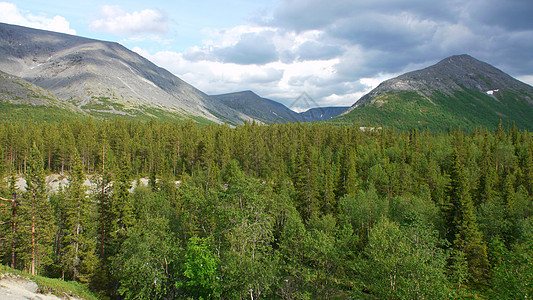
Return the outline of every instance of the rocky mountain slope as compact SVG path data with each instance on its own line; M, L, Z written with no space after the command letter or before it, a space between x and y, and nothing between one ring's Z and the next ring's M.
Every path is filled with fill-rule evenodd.
M61 100L49 91L27 81L19 77L5 73L0 71L0 119L5 120L30 121L44 120L48 121L65 119L71 117L79 117L84 115L84 112L69 102Z
M350 107L319 107L315 108L312 108L304 112L299 113L300 118L302 122L324 121L335 117L346 111Z
M291 110L284 105L275 101L261 97L251 91L241 91L243 92L238 92L219 95L212 95L213 98L236 110L252 117L256 120L266 123L275 123L296 122L300 121L299 114Z
M263 98L251 91L238 92L219 95L213 95L212 97L220 101L234 109L265 123L307 122L320 121L326 120L334 117L345 111L349 107L327 107L313 108L301 113L297 113L280 103L269 99Z
M493 128L501 121L515 122L520 128L533 128L533 87L517 80L500 70L484 62L478 60L468 55L459 55L447 58L434 65L421 70L410 72L384 82L360 99L347 111L334 122L355 122L363 126L393 126L406 129L412 127L418 127L444 130L454 127L472 128L478 126Z
M19 77L5 73L0 70L0 101L15 104L47 105L51 105L62 106L66 108L74 109L74 106L64 102L59 99L49 91L29 82L26 81Z
M161 114L170 113L184 118L195 117L220 122L240 123L248 117L211 98L166 70L155 65L146 59L116 43L106 42L75 36L0 23L0 71L17 76L44 89L48 90L58 98L90 114L103 116L116 114L131 115L148 115L157 116Z

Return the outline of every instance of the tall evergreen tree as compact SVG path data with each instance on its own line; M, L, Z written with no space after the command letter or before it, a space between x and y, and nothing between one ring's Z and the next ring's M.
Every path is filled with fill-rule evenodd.
M26 259L29 273L33 275L37 274L42 267L51 263L52 244L54 229L54 223L51 206L46 194L45 178L42 157L40 151L34 142L31 149L27 167L26 178L27 186L23 204L25 214L24 218L28 225L25 227L30 231L25 233L26 239L26 250L24 256Z
M449 191L448 202L444 208L449 226L448 240L452 242L455 253L464 253L465 258L468 266L469 281L474 284L485 284L487 279L488 270L489 264L487 254L487 248L478 226L472 199L470 193L470 185L464 168L463 159L460 155L459 151L460 147L453 148L452 157L451 184ZM460 259L462 257L452 257L452 265L454 260Z
M97 191L95 195L97 208L98 223L96 227L97 233L97 243L98 265L93 278L91 285L95 290L98 290L105 294L114 290L116 286L111 274L110 257L113 257L117 252L117 247L114 234L117 230L116 217L116 213L113 208L112 183L112 175L110 171L112 167L109 157L111 152L104 137L102 148L102 164L100 168L100 175L97 181Z
M18 232L19 222L18 208L19 202L18 198L19 194L16 189L16 181L14 176L10 176L8 194L10 194L9 198L0 197L0 223L0 246L2 246L2 250L0 250L0 255L5 257L10 263L11 268L16 269L17 265Z
M94 272L95 266L97 262L95 253L96 247L93 237L93 208L84 186L85 177L83 171L83 165L77 151L75 151L73 161L74 164L69 186L66 191L65 207L66 209L65 248L63 269L72 275L72 280L79 280L82 282L87 282Z
M297 167L294 179L294 183L297 194L296 195L296 205L304 220L306 220L313 214L318 212L320 207L318 200L319 192L317 175L318 171L314 148L314 147L306 145L300 145L298 150Z
M113 208L116 218L117 234L117 238L119 242L126 236L126 230L134 224L133 204L130 193L131 185L131 171L127 154L123 153L121 162L116 171L116 176L113 188L114 188L113 195Z

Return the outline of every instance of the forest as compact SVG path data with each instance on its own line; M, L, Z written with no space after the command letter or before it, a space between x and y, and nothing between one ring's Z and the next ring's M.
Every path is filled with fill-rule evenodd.
M459 129L442 132L384 129L362 130L354 124L338 126L321 123L263 125L248 123L233 128L227 125L197 125L191 122L144 122L117 119L112 121L78 120L26 123L0 122L0 196L0 257L2 264L31 273L80 283L87 286L103 299L362 299L530 299L533 295L533 133L501 124L493 132L480 128L466 132ZM55 174L68 178L69 184L52 193L47 187L46 175ZM23 192L17 184L21 176L27 181Z

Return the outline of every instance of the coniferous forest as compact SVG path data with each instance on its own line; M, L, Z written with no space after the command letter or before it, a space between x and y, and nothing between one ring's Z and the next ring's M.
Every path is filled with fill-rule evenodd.
M446 132L378 130L361 130L356 126L335 126L321 123L260 125L247 123L235 128L225 125L196 125L191 122L141 122L119 119L111 121L81 120L41 123L0 123L0 169L2 180L0 190L0 256L2 264L31 273L82 283L102 298L149 299L318 299L452 299L456 298L527 299L533 297L533 133L502 124L494 131L478 129L467 132L457 129ZM45 177L51 174L68 177L69 184L51 194ZM21 176L26 180L25 192L17 184Z

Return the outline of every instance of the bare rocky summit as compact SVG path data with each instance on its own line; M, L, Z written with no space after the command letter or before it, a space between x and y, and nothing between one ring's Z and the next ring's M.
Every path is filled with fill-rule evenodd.
M470 130L481 127L495 129L502 123L514 124L517 128L531 130L533 126L533 87L515 79L502 71L486 63L467 55L457 55L446 58L434 65L387 80L355 102L349 109L334 120L336 122L352 122L368 127L393 127L401 129L419 128L437 131L448 130L459 127Z
M157 109L185 116L195 116L218 122L228 121L234 123L240 123L248 117L211 98L166 70L157 66L146 59L117 43L100 41L81 37L0 23L0 71L16 76L49 91L58 98L86 111L97 110L110 113L137 114L149 113L150 109Z
M533 87L519 81L500 70L487 63L478 60L468 55L464 54L449 57L429 67L419 70L403 74L395 78L385 81L373 90L358 100L352 107L350 111L359 106L363 106L370 100L380 95L394 91L414 91L429 97L436 91L449 95L453 95L454 91L468 89L486 93L494 90L503 89L533 94Z

